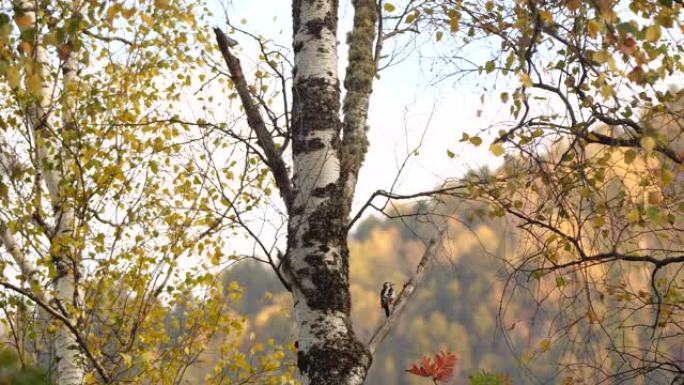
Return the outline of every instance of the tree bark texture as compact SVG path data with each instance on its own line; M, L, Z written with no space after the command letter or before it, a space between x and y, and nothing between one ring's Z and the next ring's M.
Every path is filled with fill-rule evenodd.
M363 384L372 358L366 347L356 337L351 324L351 301L349 289L349 254L347 246L347 205L342 178L341 161L340 81L338 75L337 37L338 2L334 0L294 0L292 5L295 59L292 116L293 171L294 199L288 225L288 251L286 255L285 268L291 282L298 344L298 365L304 384Z
M288 214L288 243L281 270L276 271L293 297L298 350L297 361L303 384L336 384L353 385L364 383L373 355L354 333L351 320L351 301L349 289L349 252L347 242L350 209L359 170L367 148L366 122L373 78L376 74L380 43L374 37L378 24L379 4L372 0L354 0L355 17L349 43L349 64L345 75L344 122L341 121L340 81L338 73L337 36L338 0L292 0L294 61L290 140L292 144L292 176L288 175L281 152L277 150L253 100L238 59L232 52L228 40L220 30L215 30L217 42L248 118L247 122L254 132L285 203Z

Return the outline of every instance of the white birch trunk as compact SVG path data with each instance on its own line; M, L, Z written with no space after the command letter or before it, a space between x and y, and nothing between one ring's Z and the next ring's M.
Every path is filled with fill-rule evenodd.
M298 364L304 384L362 384L371 359L365 347L355 338L350 317L348 255L340 180L340 137L339 102L340 88L337 67L337 2L332 0L301 0L293 2L295 66L293 113L293 162L295 197L289 224L287 271L293 284L294 312L298 333Z
M54 295L52 299L56 306L73 324L80 305L79 293L77 289L78 263L74 247L65 245L64 239L73 238L75 221L74 214L73 193L67 193L65 187L71 186L71 164L69 152L63 150L53 131L48 129L52 120L50 114L53 102L47 51L37 39L33 48L34 58L42 84L40 94L29 110L29 121L36 143L36 168L48 189L56 222L55 232L52 236L51 256L57 275L54 281ZM85 360L74 335L64 324L59 323L55 341L55 348L57 364L56 382L61 385L79 385L83 383ZM62 132L74 129L73 106L73 93L71 86L75 80L78 58L75 53L70 53L63 65ZM17 7L32 23L22 23L19 29L36 28L36 2L31 0L22 0L17 2Z
M72 314L77 314L81 304L80 294L77 288L79 261L74 247L61 245L59 249L61 255L52 257L58 273L54 283L55 289L55 300L63 306L67 304L71 314L68 318L75 324L79 323ZM81 384L84 378L84 357L73 333L62 324L58 329L55 341L55 348L57 359L57 373L60 384L74 385ZM64 146L69 146L74 135L68 133L75 130L75 120L73 113L75 107L74 96L76 89L76 80L78 57L77 52L71 52L63 64L63 78L62 115L63 119L62 138ZM55 235L56 242L60 242L64 239L73 239L75 235L74 197L67 197L62 200L56 214L58 219ZM73 162L69 151L62 150L60 163L61 177L61 187L75 184L72 176ZM65 193L59 196L67 196Z

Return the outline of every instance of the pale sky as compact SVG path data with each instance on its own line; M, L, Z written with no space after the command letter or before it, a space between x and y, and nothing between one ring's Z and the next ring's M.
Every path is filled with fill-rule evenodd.
M488 152L488 139L478 148L458 142L464 131L472 133L493 123L491 115L496 112L497 105L483 105L488 112L477 118L477 110L484 108L479 99L483 91L475 86L473 77L457 83L449 79L435 84L435 73L431 73L433 63L428 59L420 59L416 50L415 54L382 72L381 79L375 81L369 116L369 151L361 172L355 203L360 205L374 190L390 188L400 165L408 153L416 147L425 133L419 155L411 158L398 183L398 191L406 193L430 189L449 178L461 176L468 167L475 168L487 164L495 168L501 162ZM228 7L231 22L252 33L270 38L287 47L291 47L291 2L283 0L234 0ZM353 10L349 1L341 1L340 11L339 36L340 78L344 74L347 46L345 42L346 34L350 29ZM220 1L212 4L218 26L226 28ZM434 56L438 54L426 44L420 53L424 56ZM232 37L249 44L249 40L234 33ZM450 160L446 154L447 148L457 155ZM254 47L240 43L247 52Z

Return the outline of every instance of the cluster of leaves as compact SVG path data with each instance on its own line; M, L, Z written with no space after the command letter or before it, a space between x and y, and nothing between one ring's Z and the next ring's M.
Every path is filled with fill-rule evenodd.
M509 375L501 374L502 373L492 374L487 372L483 370L469 377L470 385L512 385L512 381Z
M457 360L457 356L453 353L448 351L443 351L438 353L433 357L423 356L419 364L414 364L406 371L409 373L416 375L416 376L430 378L434 382L448 382L453 375Z
M7 243L0 254L0 282L19 289L2 290L3 323L23 362L36 363L54 373L54 337L64 323L41 311L53 305L47 300L36 306L36 300L55 297L54 279L58 276L54 255L63 250L75 250L68 257L80 299L51 310L73 321L80 341L79 350L90 353L84 359L86 384L116 381L174 384L192 373L201 379L213 370L218 382L237 372L235 381L257 374L262 383L282 382L291 377L291 370L280 371L285 355L283 346L276 343L249 345L249 333L244 319L230 308L242 294L238 285L222 285L216 267L236 259L218 232L234 229L242 214L251 210L268 186L266 174L251 155L246 167L236 168L243 155L221 131L225 126L210 125L204 120L176 114L194 103L208 103L212 98L182 99L197 89L196 79L204 64L199 55L214 48L206 35L209 13L204 3L167 0L98 2L87 1L17 2L0 13L0 141L0 227L2 235L15 242L22 258L13 257ZM53 214L67 207L74 209L73 231L55 237L54 230L62 218ZM67 82L62 72L68 57L76 57L76 75ZM58 181L55 195L44 179L54 172ZM203 362L209 348L220 353ZM65 125L65 116L74 119Z

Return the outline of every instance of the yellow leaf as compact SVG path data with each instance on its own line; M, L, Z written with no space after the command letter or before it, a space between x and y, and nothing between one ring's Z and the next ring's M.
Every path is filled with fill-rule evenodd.
M664 168L661 172L661 181L663 182L664 186L669 186L673 181L675 176L672 170L668 168Z
M438 42L442 39L443 35L443 32L441 31L437 31L436 34L436 41Z
M480 137L476 136L472 137L470 137L469 140L473 145L478 146L482 143L482 139Z
M494 143L490 145L489 149L492 154L498 157L503 155L505 151L502 145L497 143Z
M30 94L36 97L40 97L42 92L41 87L41 79L39 75L37 74L33 74L27 77L27 89Z
M611 71L616 72L618 71L618 68L616 63L613 57L612 56L608 58L607 62L608 66Z
M12 66L11 66L7 68L5 75L7 78L10 88L14 89L18 87L20 82L20 75L19 71L16 67Z
M627 215L627 220L631 223L635 223L639 221L640 219L640 214L638 210L636 209L632 209Z
M110 7L108 8L105 15L105 19L110 22L114 19L119 12L123 9L123 6L119 3L115 3Z
M452 16L451 15L449 20L450 24L450 32L454 33L458 31L459 29L459 20L457 16L455 15Z
M126 366L130 367L132 363L132 359L131 355L123 353L119 353L119 354L124 361L126 365Z
M601 93L604 99L608 99L613 96L614 92L613 87L610 85L606 84L601 87Z
M84 377L84 384L88 385L92 385L96 383L97 381L96 376L91 372L89 373L87 373Z
M395 10L395 6L393 4L389 3L385 3L383 6L384 10L387 12L393 12Z
M601 64L605 63L612 56L605 50L601 50L593 53L592 57L592 61L593 60Z
M539 14L541 19L548 24L554 24L553 16L552 15L549 11L545 10L541 10Z
M601 216L598 216L594 218L593 223L595 227L601 227L605 225L606 224L606 220L605 217Z
M149 15L141 12L140 17L148 26L151 26L155 24L154 19Z
M659 25L653 25L649 27L648 27L645 32L645 36L646 40L653 42L657 41L661 36L661 30Z
M604 27L602 23L596 20L590 20L587 25L587 30L590 37L596 37L597 33L603 30L603 26Z
M624 152L624 163L627 164L631 164L635 159L637 155L636 151L630 149Z
M521 80L523 85L526 87L532 87L533 85L532 81L528 74L523 72L521 72L520 75Z
M131 7L131 8L122 10L122 15L125 19L129 19L134 15L136 11L135 7Z
M551 344L549 339L545 339L540 342L540 350L543 352L547 352L549 349Z
M649 136L645 136L640 139L640 146L648 151L650 151L654 149L656 145L656 142L654 138Z

